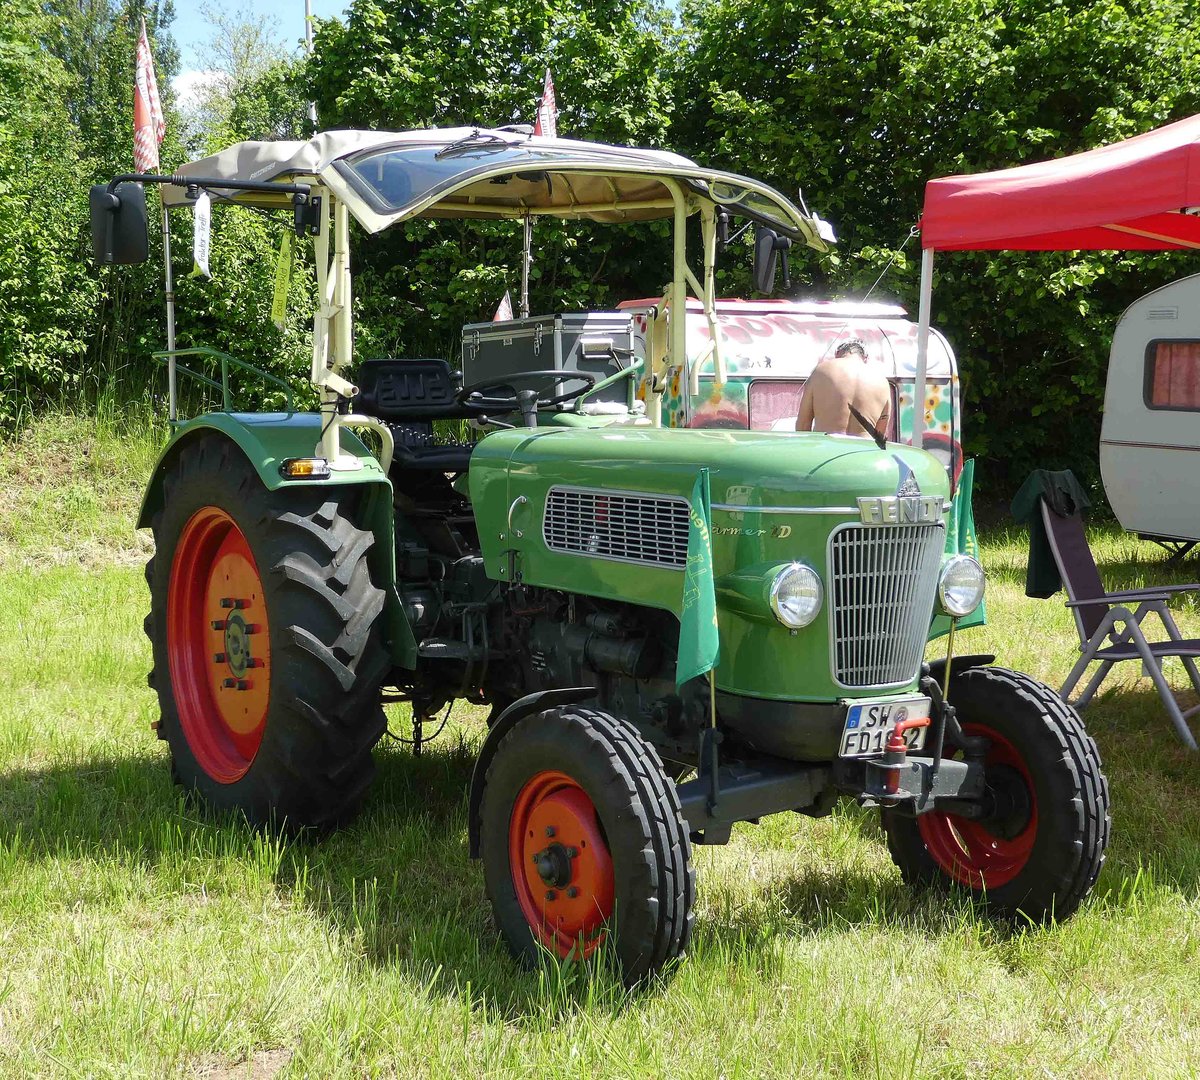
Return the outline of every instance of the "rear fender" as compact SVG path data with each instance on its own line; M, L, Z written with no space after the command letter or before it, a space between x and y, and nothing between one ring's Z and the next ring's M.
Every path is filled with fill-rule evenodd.
M368 558L374 582L386 592L386 634L394 663L411 670L416 666L416 643L396 589L394 518L391 483L375 457L351 430L341 429L342 450L362 461L362 469L336 473L324 480L292 480L280 474L280 464L288 458L314 456L321 430L321 416L308 413L253 413L249 414L209 413L180 424L158 460L145 491L136 527L147 528L163 505L163 481L184 447L205 436L220 435L236 445L258 474L265 488L270 491L288 488L367 486L363 526L370 529L376 539Z

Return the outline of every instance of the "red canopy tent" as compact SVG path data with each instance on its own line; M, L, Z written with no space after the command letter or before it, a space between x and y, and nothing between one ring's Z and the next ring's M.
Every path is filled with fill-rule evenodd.
M1125 250L1200 249L1200 116L1195 116L1126 140L1065 158L986 173L938 178L927 183L921 225L923 249L915 400L923 401L934 251L963 250ZM916 410L913 444L921 445L924 426L923 410Z

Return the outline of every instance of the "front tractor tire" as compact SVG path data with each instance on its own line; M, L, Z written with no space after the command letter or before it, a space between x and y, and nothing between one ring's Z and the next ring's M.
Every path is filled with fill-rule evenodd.
M952 678L949 696L966 735L987 737L991 743L985 759L985 817L974 819L938 811L912 817L891 809L882 812L882 824L891 856L909 885L967 889L991 914L1001 918L1040 923L1068 918L1089 894L1102 867L1111 825L1109 791L1095 742L1086 731L1076 711L1049 688L1026 675L1002 668L971 668ZM947 755L955 752L947 741Z
M372 583L366 559L374 537L353 522L360 492L356 488L285 489L269 493L239 449L221 437L205 437L183 448L163 481L163 505L152 521L156 553L145 568L152 601L145 629L152 642L154 666L149 679L160 700L159 734L169 743L175 779L218 811L241 811L253 824L325 829L344 823L356 814L374 776L372 749L387 726L378 691L390 664L380 638L384 593Z
M533 966L548 954L563 960L585 959L603 949L615 962L626 985L633 986L657 975L686 949L692 928L695 880L688 829L682 817L678 795L656 752L629 723L597 710L572 706L549 710L520 720L498 745L487 770L480 809L480 843L486 887L499 930L515 957Z

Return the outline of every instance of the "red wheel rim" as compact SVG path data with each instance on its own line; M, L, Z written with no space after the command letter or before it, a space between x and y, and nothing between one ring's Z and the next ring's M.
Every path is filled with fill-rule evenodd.
M1017 876L1027 864L1036 840L1038 820L1036 791L1025 761L1012 743L991 729L979 724L963 724L966 734L986 736L992 742L985 761L985 770L995 766L1007 767L1023 780L1028 793L1029 809L1028 820L1016 835L1006 838L989 830L985 822L971 820L951 813L935 812L920 815L917 819L920 834L932 858L951 879L976 890L994 889L1007 883Z
M593 803L579 784L562 772L543 771L532 777L522 788L515 801L509 827L509 858L515 892L524 917L539 941L562 958L591 955L604 939L604 926L612 915L614 904L614 876L611 856Z
M215 781L232 784L246 773L261 745L268 707L271 664L269 634L262 580L244 534L226 511L210 506L199 509L186 523L179 539L171 569L167 609L167 642L172 688L183 734L198 764Z

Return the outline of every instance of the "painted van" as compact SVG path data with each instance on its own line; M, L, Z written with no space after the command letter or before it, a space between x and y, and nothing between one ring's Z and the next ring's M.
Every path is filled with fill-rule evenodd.
M715 307L728 381L717 386L709 353L710 330L700 303L689 300L687 312L687 366L670 367L662 401L663 425L673 427L793 431L804 383L821 359L832 356L839 342L860 339L872 357L881 359L893 390L892 427L887 436L894 441L911 443L915 408L914 391L917 351L917 327L902 306L888 303L772 300L718 300ZM925 400L919 404L925 415L925 448L943 461L954 487L961 470L961 411L957 365L953 351L941 333L931 329ZM635 353L649 354L645 341L657 301L635 300L619 305L633 315ZM689 393L690 367L700 364L697 394ZM644 381L637 395L645 397Z

